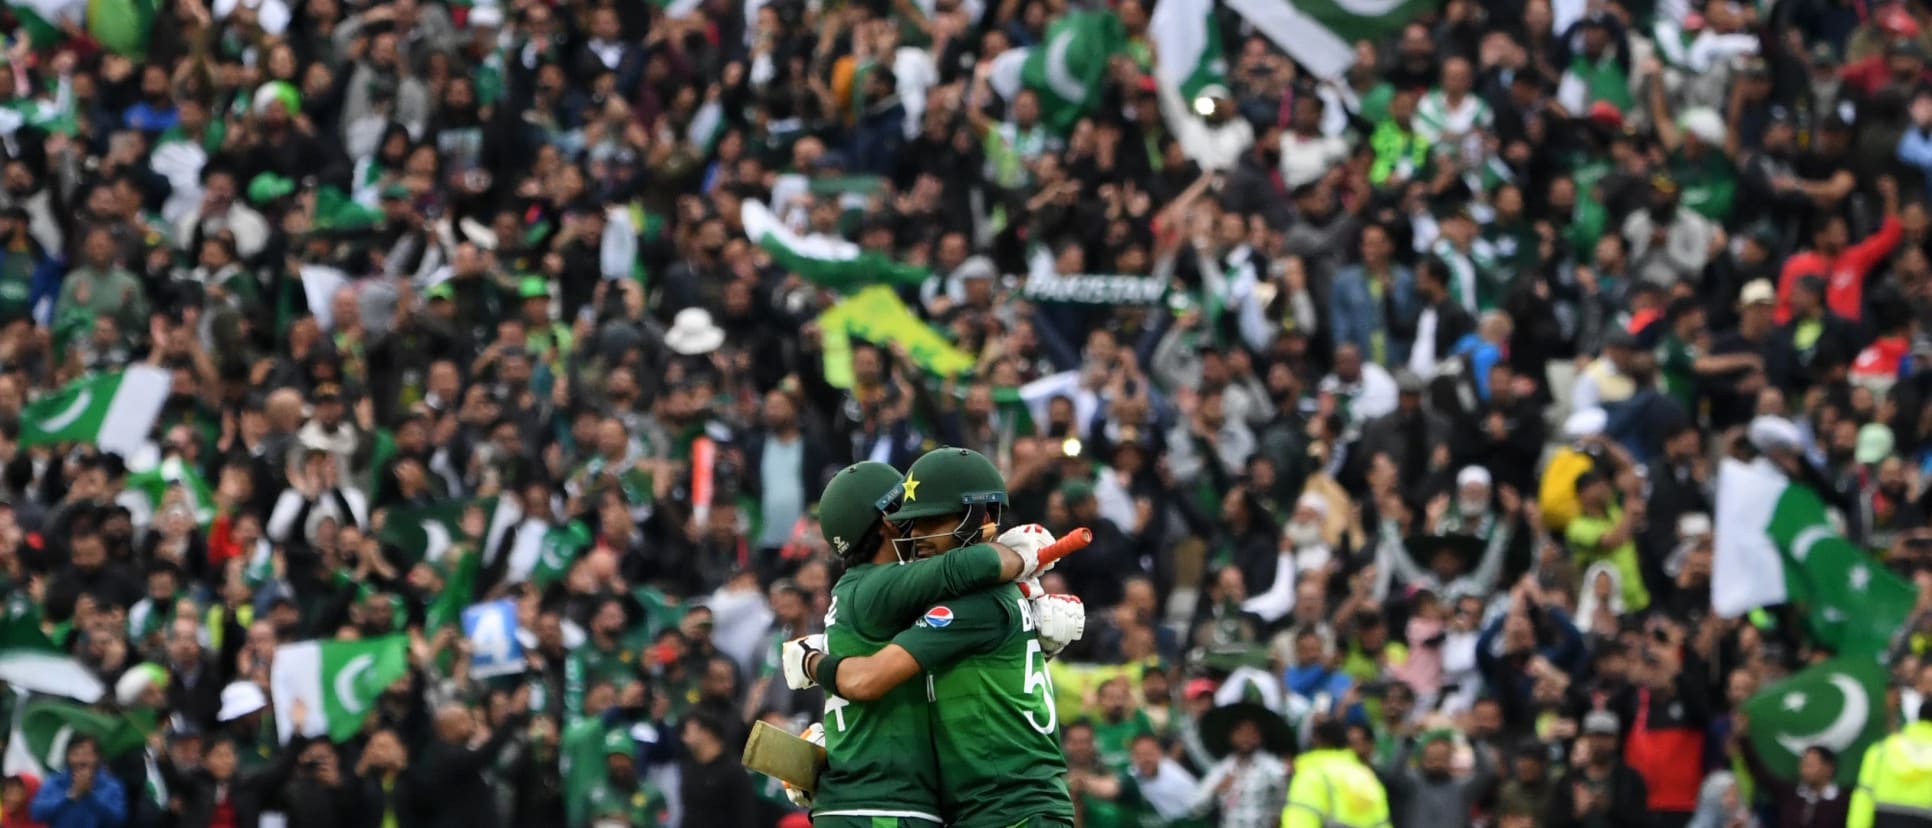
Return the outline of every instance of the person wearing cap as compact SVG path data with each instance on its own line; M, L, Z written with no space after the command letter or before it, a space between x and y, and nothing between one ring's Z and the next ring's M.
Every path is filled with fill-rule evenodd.
M1587 712L1581 721L1581 736L1576 747L1580 760L1572 763L1570 771L1557 783L1542 824L1551 828L1598 825L1639 826L1647 824L1645 807L1647 788L1643 778L1624 762L1619 748L1621 721L1615 712L1600 709Z
M1636 276L1667 288L1680 282L1698 283L1714 251L1719 226L1693 210L1681 209L1679 183L1668 174L1660 173L1652 177L1646 207L1630 214L1620 228L1627 244L1631 270Z
M1706 376L1703 385L1710 400L1710 425L1714 428L1741 425L1755 413L1758 391L1765 387L1786 387L1795 363L1788 341L1776 335L1775 318L1776 290L1769 279L1754 279L1743 286L1739 293L1737 326L1716 336L1706 360L1724 360L1706 367L1723 368Z
M599 783L587 792L582 812L589 817L593 825L601 825L604 817L619 816L630 828L655 828L667 821L666 800L658 790L642 777L638 763L638 748L627 728L617 727L608 731L603 742L604 774Z
M1649 606L1651 598L1642 575L1635 542L1647 514L1647 504L1640 498L1631 498L1624 504L1617 504L1610 477L1596 469L1576 477L1575 489L1580 511L1564 530L1564 540L1581 565L1586 566L1601 560L1610 562L1618 568L1625 605L1628 611L1639 612Z
M569 326L555 319L551 309L550 285L542 276L526 275L517 280L517 296L520 303L519 315L524 327L524 346L534 363L546 366L554 373L559 372L572 352L574 336Z
M1901 239L1902 227L1898 219L1899 199L1897 183L1888 177L1881 177L1876 186L1882 200L1884 220L1877 231L1853 244L1849 236L1850 231L1844 215L1836 211L1823 212L1814 218L1810 248L1796 253L1786 260L1780 272L1776 319L1781 325L1808 318L1821 310L1798 306L1794 295L1804 277L1822 277L1825 282L1823 293L1824 311L1854 323L1864 319L1864 289L1866 278L1888 258ZM1808 340L1815 340L1816 333L1803 336L1798 344L1800 351L1809 350ZM1848 181L1850 174L1840 172Z

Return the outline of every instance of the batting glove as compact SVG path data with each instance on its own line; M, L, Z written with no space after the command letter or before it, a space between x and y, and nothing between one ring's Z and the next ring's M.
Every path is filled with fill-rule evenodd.
M1053 568L1052 562L1042 566L1039 560L1040 553L1056 541L1054 535L1040 524L1027 524L1008 529L997 538L997 542L1013 550L1022 557L1024 567L1017 580L1035 579Z
M782 782L784 791L788 800L798 807L809 810L813 804L813 797L811 793L795 787L790 782ZM823 725L819 723L813 723L801 734L801 738L813 744L823 747L825 743L825 734Z
M817 685L807 673L805 667L808 656L812 653L823 653L828 651L824 634L818 633L788 641L782 646L781 658L783 670L788 687L793 690L803 690Z
M1047 657L1051 658L1060 654L1067 646L1083 637L1086 618L1084 605L1078 597L1065 594L1041 594L1036 589L1030 603L1035 623L1036 634Z

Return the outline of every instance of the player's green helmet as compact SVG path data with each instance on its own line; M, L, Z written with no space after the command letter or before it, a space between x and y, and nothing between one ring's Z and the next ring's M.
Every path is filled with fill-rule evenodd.
M894 504L891 498L901 483L901 474L889 464L873 461L863 461L844 468L833 477L818 500L818 517L822 533L835 554L844 559L869 557L876 546L872 539L883 516Z
M996 515L1008 501L1005 481L996 466L982 454L966 448L944 447L927 453L912 464L901 486L897 509L890 514L890 519L897 522L935 516L963 513L980 506Z

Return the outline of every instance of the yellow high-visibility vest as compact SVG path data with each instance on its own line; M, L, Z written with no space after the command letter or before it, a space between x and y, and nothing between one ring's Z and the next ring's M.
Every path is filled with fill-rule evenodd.
M1375 773L1352 752L1345 749L1322 749L1303 754L1295 760L1287 803L1282 816L1282 828L1384 828L1390 824L1390 813L1386 791Z
M1932 721L1920 721L1909 725L1867 750L1862 761L1856 788L1851 799L1847 828L1887 828L1891 826L1932 826Z

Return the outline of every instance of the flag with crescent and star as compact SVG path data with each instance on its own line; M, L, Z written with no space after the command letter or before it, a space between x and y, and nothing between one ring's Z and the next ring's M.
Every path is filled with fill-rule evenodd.
M408 673L407 638L401 634L359 641L316 640L277 646L269 680L280 740L287 742L298 729L304 736L327 736L335 742L346 741L357 733L383 691ZM294 722L294 704L299 698L304 706L302 722Z
M1726 459L1720 467L1717 490L1715 543L1711 592L1713 609L1723 617L1735 617L1758 607L1780 604L1794 605L1809 637L1840 655L1882 658L1915 608L1917 589L1838 531L1818 493L1791 481L1765 459L1748 464Z
M1837 753L1839 784L1848 785L1856 779L1864 749L1885 736L1886 668L1865 658L1838 658L1816 665L1758 692L1741 709L1749 717L1749 743L1767 768L1787 780L1795 779L1800 756L1812 746L1823 746Z

